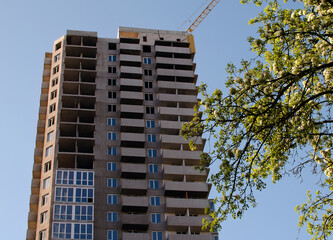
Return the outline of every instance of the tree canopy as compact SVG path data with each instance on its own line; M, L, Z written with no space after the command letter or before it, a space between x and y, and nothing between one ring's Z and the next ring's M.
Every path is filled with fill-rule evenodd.
M286 9L276 0L267 0L263 11L256 17L250 20L249 24L258 24L258 37L248 37L251 48L257 55L256 59L242 60L238 67L230 63L227 68L228 78L225 84L230 91L224 95L220 88L209 94L205 83L198 88L203 97L195 108L195 116L192 121L183 125L182 133L187 139L205 133L214 141L214 148L207 154L202 154L203 169L208 167L214 162L218 162L220 168L209 178L220 194L215 200L218 207L215 212L211 212L212 221L206 223L206 227L214 229L230 216L234 218L241 218L248 207L256 205L255 191L265 189L267 178L271 176L273 184L290 172L299 177L305 168L311 168L312 173L319 178L319 184L317 193L308 193L307 202L295 208L300 215L299 226L306 226L313 239L326 239L331 235L333 228L333 162L332 158L333 122L332 108L333 94L333 0L303 0L304 7L300 9ZM259 0L241 0L242 4L252 2L260 6L264 3ZM195 150L195 141L190 141L190 147Z

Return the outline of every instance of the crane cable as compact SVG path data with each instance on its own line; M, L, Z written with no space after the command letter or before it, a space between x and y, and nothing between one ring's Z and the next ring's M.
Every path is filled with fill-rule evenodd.
M184 22L182 25L177 28L177 30L178 30L186 24L193 16L195 14L210 0L205 0L198 9L191 14Z

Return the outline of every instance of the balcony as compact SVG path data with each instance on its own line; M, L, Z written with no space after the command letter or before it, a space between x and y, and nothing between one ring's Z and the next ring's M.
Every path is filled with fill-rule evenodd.
M189 199L183 198L185 199L179 198L166 198L166 212L171 213L177 212L184 209L189 209L192 214L204 214L205 212L205 208L209 206L209 201L206 199Z
M125 43L121 42L119 46L120 50L120 54L138 55L140 55L141 51L141 46L139 44L129 43Z
M207 233L208 234L192 235L186 235L172 234L168 234L167 240L213 240L212 235Z
M192 198L207 198L212 184L208 184L204 182L182 182L164 181L165 196L185 198L185 197Z
M158 52L176 53L185 54L191 54L191 52L189 48L177 47L166 46L162 46L156 45L155 47L155 51Z
M121 150L121 161L123 162L140 163L144 163L145 161L146 154L146 150L145 149L133 148L128 148L122 147Z
M121 114L121 118L139 119L141 119L143 118L144 110L143 106L137 105L131 105L121 104L120 107Z
M138 105L142 105L143 101L143 93L141 92L123 91L120 91L120 102L121 104Z
M158 81L159 79L163 80L163 77L166 76L166 77L171 76L176 76L190 78L194 78L194 72L191 70L185 70L167 69L163 69L159 68L161 69L157 69L157 77Z
M37 224L37 213L35 212L29 212L28 217L28 228L31 229L35 229Z
M168 232L169 231L175 231L185 229L187 229L188 226L191 226L191 228L195 228L196 227L200 229L201 229L202 225L202 220L207 217L205 216L167 216L166 223Z
M141 195L145 195L147 190L147 181L145 180L139 180L125 179L121 179L121 186L122 194L126 194Z
M41 174L41 164L39 163L34 163L33 166L33 178L38 179L36 178L40 178Z
M132 233L122 232L122 240L145 240L149 239L149 234L147 233Z
M164 88L169 89L177 89L190 90L195 91L196 89L196 87L194 83L176 82L162 81L158 81L157 84L158 88L160 89Z
M159 107L160 119L162 120L166 120L177 121L178 120L178 118L177 116L180 116L180 120L183 121L191 121L193 117L194 113L194 110L189 108L183 108L165 107ZM177 118L177 120L176 120L176 116Z
M201 181L205 182L207 178L208 174L208 171L199 172L201 171L199 170L194 168L194 166L183 166L167 165L163 165L163 169L164 177L165 180L182 180L184 175L185 175L187 180L190 181Z
M160 147L163 149L169 149L180 150L180 146L181 144L186 145L188 145L189 141L190 140L184 140L186 139L182 136L178 135L160 135L161 139L162 146ZM197 148L197 151L201 151L203 150L205 141L200 137L195 138L197 139L192 139L195 140Z
M30 211L35 211L36 213L38 209L38 205L39 195L37 194L33 194L31 195L30 196Z
M125 163L122 163L121 166L121 177L124 178L141 179L145 179L147 171L147 166L144 164Z
M121 78L120 81L120 90L123 91L140 92L142 92L143 84L142 80L140 79L133 79Z
M142 69L141 67L125 66L121 66L120 69L121 78L130 78L141 79L142 75Z
M166 150L166 149L161 151L162 153L162 159L163 163L168 164L175 164L177 165L182 164L182 160L184 159L186 163L186 165L192 166L193 165L199 165L201 157L200 156L202 152L200 151L186 151L170 150Z
M120 65L123 66L134 66L141 67L141 56L139 55L131 55L121 54L120 57Z
M122 214L122 230L128 230L147 231L148 229L149 224L148 220L148 216L145 214Z
M174 58L160 57L156 57L156 63L159 64L166 64L179 65L183 65L192 66L193 64L192 60L190 59Z
M121 197L122 201L122 211L125 212L141 212L146 213L148 208L148 198L144 196L145 197L129 196L123 196Z
M144 131L144 120L142 119L131 119L121 118L120 120L121 132L139 133L143 133Z

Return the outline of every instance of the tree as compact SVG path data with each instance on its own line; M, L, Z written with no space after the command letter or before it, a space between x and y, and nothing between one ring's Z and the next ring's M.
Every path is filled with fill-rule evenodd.
M333 117L332 113L333 91L333 0L303 0L304 9L283 9L276 0L268 0L265 9L256 17L250 20L250 24L259 24L257 38L250 37L249 42L253 51L257 53L256 59L241 61L240 68L230 63L227 68L228 78L225 85L230 91L225 97L220 89L216 89L211 95L207 91L207 87L204 83L198 88L203 97L195 108L195 115L192 121L183 125L182 132L186 139L206 133L214 140L214 148L207 154L202 154L203 169L218 161L220 168L209 178L221 195L215 200L218 205L217 211L210 213L214 220L205 222L205 227L216 229L229 216L240 219L248 208L256 205L255 190L265 189L267 177L271 177L274 183L290 173L300 176L305 168L311 168L312 173L319 178L321 191L316 192L313 197L309 192L307 202L295 208L300 215L299 226L307 225L307 231L316 239L325 239L332 234L333 226L333 171L332 148L333 133L332 129ZM261 0L242 0L242 3L252 2L261 7ZM195 150L195 141L190 141L190 147Z

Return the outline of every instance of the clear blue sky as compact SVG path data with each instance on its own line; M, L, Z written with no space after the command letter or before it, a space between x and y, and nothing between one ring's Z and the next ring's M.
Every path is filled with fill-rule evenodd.
M26 233L33 159L38 112L40 89L42 78L44 52L52 50L53 41L65 34L67 29L78 30L97 31L99 37L116 38L118 26L176 30L205 0L107 0L88 1L84 0L69 0L47 1L43 0L23 1L2 1L0 12L0 24L1 34L0 43L2 56L0 60L1 84L0 125L2 135L1 142L2 172L0 179L2 192L0 200L1 216L0 221L1 239L15 240L24 239ZM196 72L199 76L199 80L208 83L210 91L216 88L223 88L226 64L231 61L237 63L243 58L249 58L249 46L246 41L247 36L255 34L255 27L248 27L248 19L256 15L256 6L242 6L238 0L222 0L194 33L197 51L195 59L197 66ZM298 216L294 211L295 206L305 201L307 189L311 187L311 181L300 184L300 180L290 178L271 186L268 190L257 194L259 206L255 210L250 210L242 220L226 222L220 234L220 240L241 240L245 239L266 240L296 239L298 230L297 223ZM308 235L302 231L298 239L311 239ZM187 23L179 30L184 30L191 23Z

